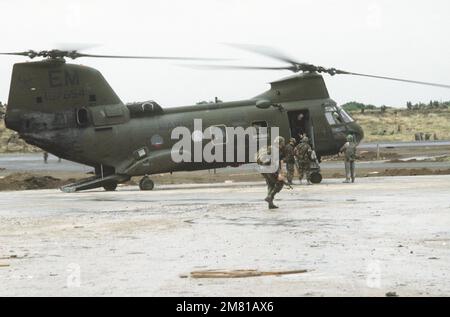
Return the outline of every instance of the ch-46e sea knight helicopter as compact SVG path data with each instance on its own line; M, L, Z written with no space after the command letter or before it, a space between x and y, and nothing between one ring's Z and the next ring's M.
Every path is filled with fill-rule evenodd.
M278 52L265 48L240 45L240 48L249 49L284 62L286 66L270 67L211 65L205 67L210 68L286 70L296 73L292 76L271 82L270 89L253 98L237 101L164 108L153 101L129 104L124 104L97 69L85 66L67 63L64 58L128 58L186 60L204 60L196 58L96 55L64 50L32 51L0 54L25 56L30 58L45 57L39 61L14 64L5 121L7 127L16 131L26 142L64 159L91 166L95 169L95 176L66 186L61 189L70 192L102 187L106 190L115 190L118 184L128 181L132 176L144 176L140 183L140 190L151 190L155 185L147 175L170 172L200 170L240 165L248 162L174 162L171 158L171 150L177 140L171 140L171 132L177 125L193 129L193 119L202 119L203 127L278 127L280 135L286 138L298 137L299 132L308 134L318 157L336 154L345 141L346 135L353 134L359 143L364 136L360 126L330 98L322 74L336 75L340 74L362 76L450 88L444 85L356 73L298 62ZM227 143L226 135L221 142ZM321 176L315 178L320 182Z

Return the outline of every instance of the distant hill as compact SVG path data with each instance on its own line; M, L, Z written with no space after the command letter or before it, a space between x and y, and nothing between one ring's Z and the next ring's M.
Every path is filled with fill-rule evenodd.
M386 109L383 114L380 109L365 111L362 114L360 110L354 111L350 111L351 116L361 125L364 131L366 142L385 141L414 141L417 133L423 133L423 136L428 136L431 140L435 139L442 140L450 140L450 110L446 108L444 109L430 109L418 110L396 109Z

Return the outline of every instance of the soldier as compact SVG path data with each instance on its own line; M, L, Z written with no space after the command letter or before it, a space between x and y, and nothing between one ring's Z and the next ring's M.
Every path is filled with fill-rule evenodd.
M354 141L354 137L352 135L348 135L347 138L347 142L341 147L340 152L340 153L344 153L344 158L346 175L346 179L343 183L350 183L350 179L353 184L355 180L355 169L356 149L356 145Z
M296 139L294 138L290 138L290 141L288 145L286 145L285 150L285 156L284 158L286 163L287 177L287 181L289 185L292 185L292 181L294 176L295 170L295 158L294 151L296 144Z
M294 123L294 127L292 133L292 134L296 139L299 142L301 142L301 139L305 133L304 126L305 126L304 119L304 114L300 113L297 117L297 121L298 122Z
M267 196L265 200L268 204L269 209L274 209L278 208L273 202L274 198L277 193L281 191L284 185L284 179L282 167L283 165L283 158L285 147L285 139L280 136L275 138L273 143L273 147L277 147L279 151L279 157L275 158L276 162L272 162L272 146L266 146L261 148L258 152L256 156L256 161L262 168L267 167L271 165L275 165L275 171L271 172L267 172L263 171L262 174L266 181L268 188L268 192Z
M44 151L43 154L44 163L47 164L48 162L48 152Z
M306 135L302 139L301 143L296 146L294 151L295 157L297 161L297 166L299 171L299 175L300 185L302 182L303 177L305 174L307 181L307 185L312 185L310 178L310 165L312 157L313 150L309 144L309 139Z

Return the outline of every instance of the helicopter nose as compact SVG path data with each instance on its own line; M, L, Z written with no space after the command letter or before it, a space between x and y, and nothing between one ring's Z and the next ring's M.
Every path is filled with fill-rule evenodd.
M355 139L355 142L358 144L363 140L364 136L364 132L361 126L355 122L352 122L348 127L349 133L353 135Z

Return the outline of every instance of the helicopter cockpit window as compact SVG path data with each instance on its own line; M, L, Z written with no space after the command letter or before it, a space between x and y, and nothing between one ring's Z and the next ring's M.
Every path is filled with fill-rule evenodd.
M345 123L349 123L354 121L354 120L343 108L339 107L338 107L340 114Z
M334 106L326 106L325 109L325 116L327 120L330 125L334 125L343 124L344 122L343 118L340 116L338 108L337 108Z

